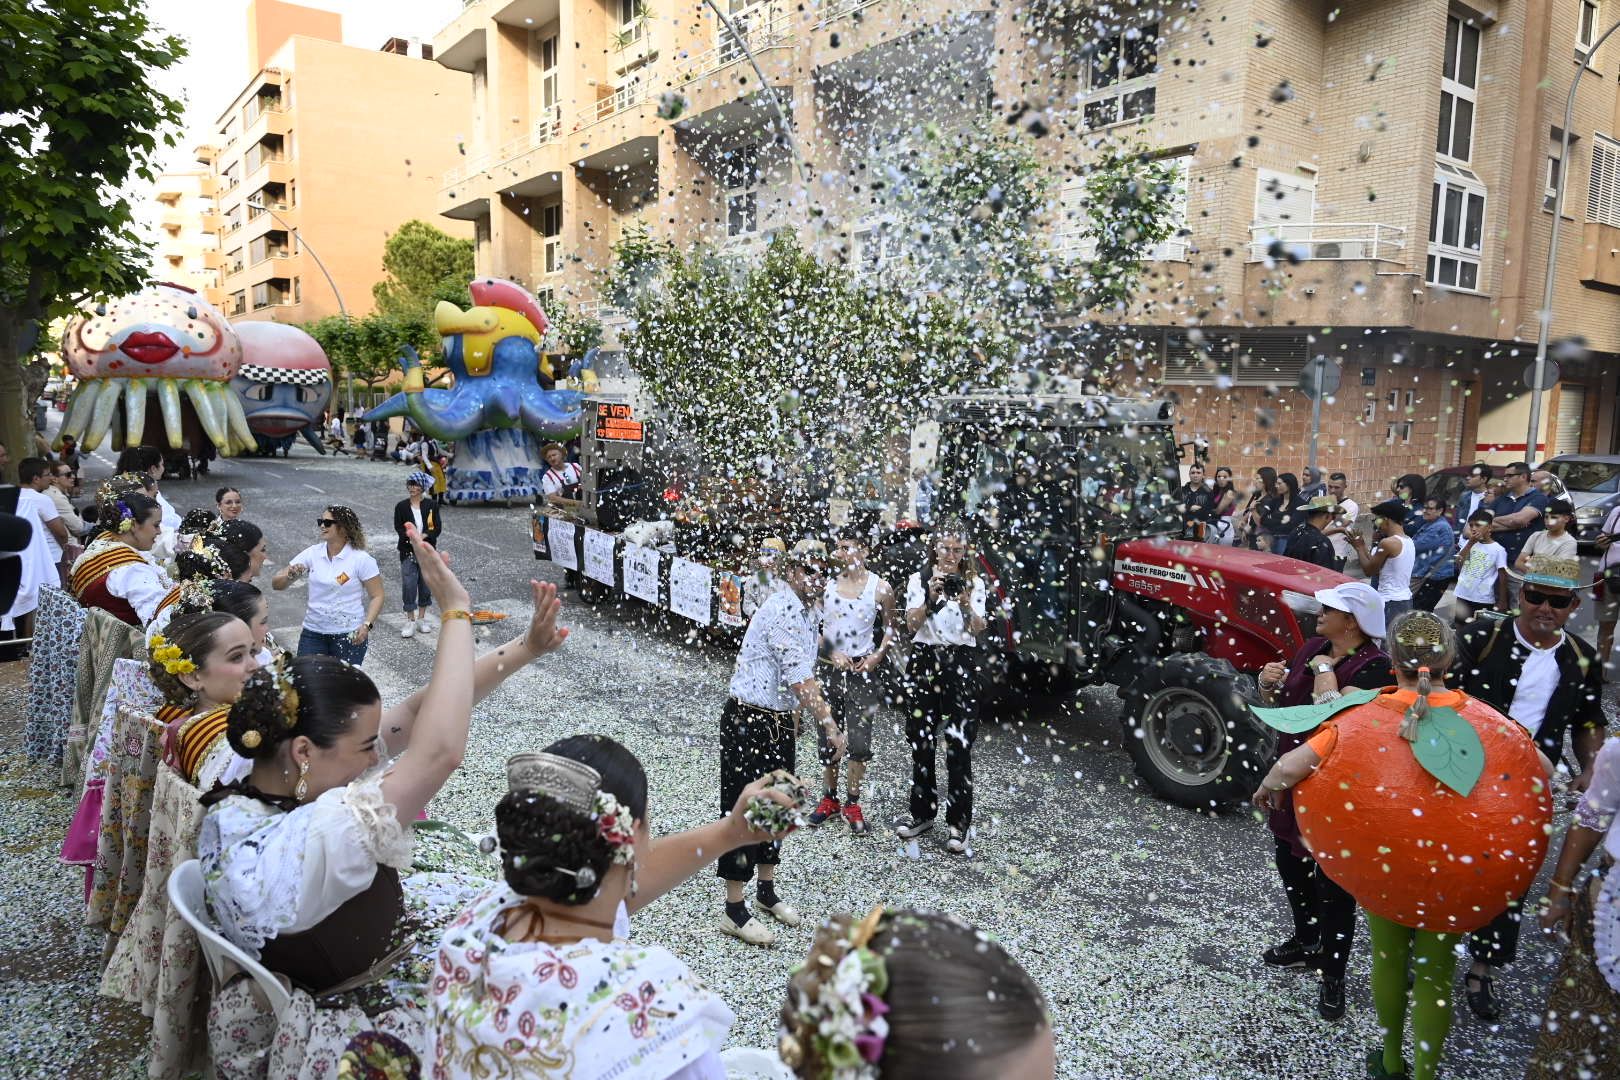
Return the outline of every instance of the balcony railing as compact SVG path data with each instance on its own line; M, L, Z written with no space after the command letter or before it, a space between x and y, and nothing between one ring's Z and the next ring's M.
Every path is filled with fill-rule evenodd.
M618 89L586 110L582 126L588 126L635 107L646 101L650 93L650 88L637 82Z
M604 324L620 323L628 320L628 315L605 300L591 300L582 302L578 305L577 310L581 316L594 318Z
M554 107L535 122L529 134L505 143L491 155L479 155L468 159L463 165L446 171L441 177L441 190L445 190L473 176L556 141L561 135L561 107Z
M1254 225L1250 227L1249 261L1261 261L1275 256L1279 247L1281 254L1303 260L1356 260L1399 261L1405 248L1405 228L1379 223L1338 223L1315 222Z
M1067 260L1089 260L1094 258L1096 253L1096 240L1079 229L1065 229L1057 232L1053 239L1053 251L1059 258ZM1147 252L1146 261L1163 262L1188 262L1189 245L1185 238L1172 238L1157 243Z
M795 41L791 15L770 5L761 5L740 11L730 16L731 25L737 30L735 35L721 24L717 28L717 45L686 59L677 65L676 78L679 83L687 83L715 72L746 57L749 51L757 54L763 50L790 45Z
M837 20L878 4L884 0L828 0L818 6L818 17L816 28L822 28Z

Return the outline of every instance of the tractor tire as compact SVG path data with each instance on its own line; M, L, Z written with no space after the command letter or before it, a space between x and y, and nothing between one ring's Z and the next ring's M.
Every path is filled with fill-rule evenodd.
M1229 663L1186 652L1151 662L1121 694L1125 704L1125 743L1139 774L1160 797L1187 808L1211 811L1247 799L1258 786L1274 755L1277 736L1251 714L1237 687L1237 674Z

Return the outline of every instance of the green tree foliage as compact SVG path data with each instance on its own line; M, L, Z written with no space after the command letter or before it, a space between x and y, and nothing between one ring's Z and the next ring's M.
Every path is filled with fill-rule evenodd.
M1171 163L1155 156L1138 142L1105 145L1084 174L1087 213L1084 234L1095 243L1095 251L1078 285L1077 302L1083 310L1124 314L1140 290L1143 261L1154 246L1174 235L1176 228L1170 213L1173 191L1178 178Z
M154 180L154 159L160 147L174 144L182 106L153 87L152 75L175 64L185 52L180 39L158 33L141 0L55 0L47 4L0 0L0 207L0 438L18 459L26 442L21 359L37 339L37 327L91 298L124 295L146 284L148 258L136 233L126 188L132 181Z
M471 241L454 237L423 221L412 220L405 223L386 240L383 258L384 279L373 285L373 295L379 311L390 316L431 320L434 308L440 300L448 300L464 307L467 302L467 285L474 277L474 247Z
M398 358L407 344L426 358L439 340L431 324L420 318L412 319L376 312L360 320L333 316L305 324L301 328L318 342L336 371L369 387L375 387L399 372Z
M571 357L582 357L586 352L602 343L604 333L601 321L575 309L559 298L541 305L551 322L547 345Z

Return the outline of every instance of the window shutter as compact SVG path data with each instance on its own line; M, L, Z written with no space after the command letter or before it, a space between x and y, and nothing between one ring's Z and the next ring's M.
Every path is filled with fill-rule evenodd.
M1314 219L1314 181L1265 169L1258 169L1257 177L1254 224L1259 227L1280 224L1310 224Z
M1308 359L1308 345L1304 337L1277 337L1253 335L1244 335L1240 340L1233 369L1233 384L1240 386L1262 386L1282 389L1295 386Z
M1195 344L1182 334L1171 334L1167 337L1163 377L1163 383L1174 385L1212 385L1232 375L1233 339L1218 335L1205 335L1201 343Z
M1620 227L1620 143L1600 135L1594 135L1591 154L1591 167L1589 179L1587 221Z

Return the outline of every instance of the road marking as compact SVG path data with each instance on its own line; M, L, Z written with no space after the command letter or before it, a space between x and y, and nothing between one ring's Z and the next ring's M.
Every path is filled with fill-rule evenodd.
M506 551L507 549L470 537L458 535L452 538L455 543L467 542L479 546L491 551L500 552Z
M323 495L327 493L324 490L316 486L305 483L301 486L303 486L310 490Z

